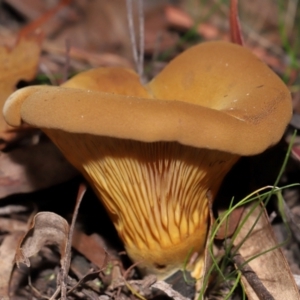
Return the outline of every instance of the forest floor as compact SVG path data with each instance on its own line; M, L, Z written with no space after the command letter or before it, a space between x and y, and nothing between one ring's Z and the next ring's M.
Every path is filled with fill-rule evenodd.
M27 127L13 131L0 119L0 266L0 299L57 299L64 295L62 289L66 289L68 299L184 299L194 297L195 288L187 284L181 274L164 282L151 277L141 278L133 267L111 222L93 191L88 187L79 209L75 227L70 229L67 221L71 224L78 192L85 179L68 163L46 136L36 129ZM1 0L0 5L0 101L2 106L6 98L17 88L37 84L59 85L75 74L91 68L114 66L135 68L132 52L132 43L128 29L126 0L104 1L80 0L67 1L49 0L42 1L34 0ZM299 53L300 7L297 1L241 0L239 4L239 13L245 45L281 77L292 93L293 117L281 141L274 147L259 155L241 158L227 176L215 202L218 211L227 206L233 196L237 202L256 190L268 186L273 186L280 173L295 130L300 128L300 98ZM197 43L214 40L230 41L229 18L229 1L198 1L194 0L162 1L144 0L145 34L143 81L147 82L162 70L172 58ZM280 195L274 193L267 204L268 221L289 264L289 280L300 277L300 236L298 226L300 222L300 165L300 136L296 134L287 160L277 186L287 186ZM20 249L20 240L32 227L34 216L41 211L39 239L42 248L38 253L33 249L29 267L21 263L16 267L15 260L29 263ZM210 285L205 299L223 299L234 283L234 279L227 277L226 284ZM58 225L60 232L50 230L60 248L72 243L72 251L63 253L53 246L42 247L49 242L44 239L50 223ZM238 288L231 294L230 299L242 299L242 285L238 282ZM235 265L231 261L225 269L229 275ZM254 270L260 278L265 270ZM133 17L137 24L138 16L136 8ZM249 299L255 299L246 292ZM69 229L73 236L68 235Z

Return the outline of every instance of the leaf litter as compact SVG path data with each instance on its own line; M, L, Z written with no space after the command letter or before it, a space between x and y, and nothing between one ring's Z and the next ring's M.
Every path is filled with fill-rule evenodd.
M13 294L8 291L12 273L16 275L12 258L16 255L16 260L29 264L29 256L41 249L40 254L50 258L54 250L43 246L54 242L61 251L61 268L51 270L50 275L58 278L58 285L40 292L31 279L26 295L34 294L43 297L53 298L61 292L64 298L69 292L74 298L97 297L105 291L103 284L112 279L120 283L100 298L122 297L128 298L128 284L133 288L135 297L142 299L143 294L149 295L149 290L160 289L174 299L185 299L165 283L150 278L150 284L146 279L139 281L135 280L136 272L129 270L129 279L123 279L127 266L121 262L117 251L98 233L87 235L81 227L74 228L72 246L92 263L80 261L77 253L71 262L69 226L65 218L51 212L38 212L28 232L22 211L11 209L7 211L7 217L0 218L0 228L3 233L0 255L3 264L3 269L0 275L0 296L8 297ZM9 74L0 78L1 99L5 100L20 80L32 80L36 78L41 48L44 52L40 61L46 62L47 76L60 77L65 63L65 40L77 35L77 44L71 39L70 58L70 72L77 72L89 67L112 65L133 66L127 27L119 28L126 18L125 8L119 9L120 3L104 4L99 1L93 4L75 0L71 5L50 21L48 28L45 32L46 39L42 46L39 33L21 37L14 47L9 48L4 46L0 52L3 67L2 74ZM27 193L47 188L71 179L76 174L53 149L48 152L44 160L45 164L34 164L38 156L43 162L43 153L52 147L40 142L40 137L32 139L32 133L26 127L23 132L14 132L3 123L1 130L2 148L8 147L5 153L0 154L0 197L5 198L17 193ZM251 234L238 250L240 255L246 260L260 280L275 297L281 297L282 290L271 284L274 274L284 281L283 285L290 286L291 299L297 299L297 289L285 260L272 233L272 228L265 213L255 212L243 226L233 243L235 245L247 235L247 228L251 227L251 221L257 222ZM183 6L169 5L153 7L145 17L146 23L145 35L147 55L157 57L175 46L175 54L171 54L169 58L173 57L180 50L182 33L192 29L195 23L193 14L187 13ZM47 12L47 7L32 1L24 1L24 5L19 5L16 1L12 1L12 7L30 21ZM207 20L198 24L197 34L206 39L221 38L228 39L225 28ZM280 72L285 69L284 59L267 51L265 47L260 45L261 38L255 48L246 38L246 43L263 59ZM232 235L249 208L239 210L229 225ZM236 267L242 272L241 279L249 299L256 299L242 268ZM295 173L299 174L299 167L294 166L286 172L284 180L288 180ZM299 204L299 191L298 198L293 204L288 198L287 203L295 212ZM98 11L103 11L103 15L108 16L108 22L99 22ZM24 135L26 140L26 147L13 144L17 137L24 141ZM105 34L112 23L112 30L116 33L111 35ZM224 239L227 228L218 234L220 239ZM73 280L77 278L74 283L68 278L69 264ZM19 238L27 232L27 234L18 248ZM258 254L273 247L277 248L262 255ZM146 61L154 70L154 61ZM35 14L31 14L29 8L36 8ZM69 27L65 24L74 22L73 26ZM258 255L255 259L249 260L253 255ZM36 255L31 260L35 262ZM208 263L207 270L212 263ZM220 4L221 10L225 7Z

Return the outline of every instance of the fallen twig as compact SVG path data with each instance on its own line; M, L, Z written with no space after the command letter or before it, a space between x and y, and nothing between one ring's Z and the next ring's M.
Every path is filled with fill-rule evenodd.
M173 289L172 286L164 281L156 281L155 277L151 275L148 279L147 277L143 280L134 280L126 281L124 278L118 282L118 287L129 286L137 293L143 298L143 291L146 290L153 292L154 289L158 290L166 294L166 295L174 300L188 300L190 299L183 296L178 292Z
M255 272L245 260L239 252L236 247L232 247L231 251L230 251L232 255L232 260L236 266L241 272L257 295L260 300L274 300L274 298L266 288L261 281ZM232 243L230 239L226 239L225 241L225 245L232 245Z
M71 253L72 241L75 224L77 217L80 204L84 195L86 191L86 186L82 183L79 188L77 199L70 227L69 232L66 248L66 254L63 261L61 271L61 277L60 281L61 291L61 299L67 299L67 286L68 274L70 265L71 257Z
M173 289L172 289L171 285L170 285L163 281L157 281L149 288L155 288L165 293L166 295L175 300L187 300L189 299L183 296L179 293Z

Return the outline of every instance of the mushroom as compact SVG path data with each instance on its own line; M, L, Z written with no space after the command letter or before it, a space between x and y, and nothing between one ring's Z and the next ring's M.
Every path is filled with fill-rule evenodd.
M53 141L68 159L87 179L103 203L122 240L129 255L143 273L156 275L160 278L164 278L181 269L191 250L199 256L191 270L194 277L200 276L203 263L203 256L209 221L207 192L214 198L224 177L240 156L259 154L279 141L291 117L292 111L290 93L281 80L263 63L248 50L238 45L224 42L206 42L188 49L169 63L162 72L146 85L142 85L137 74L132 70L121 68L101 68L81 73L59 87L41 86L26 87L15 92L7 100L4 107L4 117L11 126L18 126L23 122L41 128Z

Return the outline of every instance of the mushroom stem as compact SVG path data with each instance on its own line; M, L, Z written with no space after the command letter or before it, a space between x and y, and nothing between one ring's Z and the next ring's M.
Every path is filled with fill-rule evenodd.
M124 244L128 254L134 261L139 262L138 267L144 274L154 274L160 277L165 277L182 268L185 261L190 251L196 252L201 260L206 237L209 215L206 195L209 190L214 198L225 175L240 156L216 150L200 149L179 144L175 142L162 142L146 143L137 141L84 134L69 133L59 130L53 130L44 129L68 159L82 172L104 204Z

